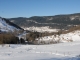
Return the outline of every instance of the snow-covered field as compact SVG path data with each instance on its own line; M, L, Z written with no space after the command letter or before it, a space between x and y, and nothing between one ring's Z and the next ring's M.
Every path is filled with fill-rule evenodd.
M34 27L24 27L26 28L22 27L24 30L34 31L41 32L50 32L48 33L54 32L58 32L60 30L58 29L52 29L48 26L42 27L36 27L32 26Z
M80 41L77 41L73 42L69 42L56 44L46 45L10 45L10 47L7 46L9 45L4 45L3 48L1 44L0 46L0 60L80 60L80 55L79 57L80 53Z

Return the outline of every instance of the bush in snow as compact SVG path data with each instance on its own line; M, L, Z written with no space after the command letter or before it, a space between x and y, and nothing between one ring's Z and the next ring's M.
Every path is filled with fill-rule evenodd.
M14 36L13 34L7 33L5 34L0 34L0 44L17 44L19 40L18 37Z

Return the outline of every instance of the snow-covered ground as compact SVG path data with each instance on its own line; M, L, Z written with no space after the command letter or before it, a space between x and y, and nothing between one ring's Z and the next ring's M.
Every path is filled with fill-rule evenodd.
M58 35L54 36L56 35L42 37L36 39L40 44L43 40L45 43L50 43L50 41L53 42L57 41L60 42L69 42L76 41L80 41L80 31L79 30L75 31L65 34Z
M25 30L33 31L42 32L50 32L48 33L54 32L58 32L60 30L58 29L52 29L48 26L42 27L36 27L32 26L34 27L27 27L29 28L25 27L27 28L21 27Z
M21 32L17 37L19 38L19 41L22 37L25 41L26 39L26 34L28 34L25 30L22 34Z
M77 41L73 42L69 42L56 44L46 45L10 45L10 47L7 46L9 45L6 45L2 47L2 45L0 45L0 60L80 60L80 55L79 57L80 53L80 41Z
M64 42L66 40L67 41L71 39L72 41L73 39L73 42L69 42L55 44L43 45L14 45L10 44L10 46L8 45L0 45L0 60L80 60L80 31L75 31L70 33L64 34L59 35L61 36L57 36L53 39L57 40L59 38ZM48 37L44 37L43 36L44 40L50 39L54 36L46 36Z

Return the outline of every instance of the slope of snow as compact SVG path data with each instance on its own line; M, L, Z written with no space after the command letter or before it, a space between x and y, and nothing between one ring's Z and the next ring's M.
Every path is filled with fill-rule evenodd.
M22 29L31 31L44 32L50 32L48 33L54 32L58 32L60 30L58 29L52 29L48 27L50 26L40 27L36 27L32 26L34 27L24 28Z
M80 55L79 57L80 53L80 40L79 42L75 41L77 42L70 42L57 44L45 45L10 45L10 47L5 46L4 44L3 48L1 44L0 46L0 60L80 60Z
M6 21L1 18L0 19L0 30L3 31L8 31L6 32L11 31L13 31L17 29L18 28L13 27L15 26L11 26L7 23L6 22Z
M64 38L66 40L71 40L76 41L80 41L80 31L79 30L69 33L60 35L60 38Z
M69 42L76 41L80 41L80 31L75 31L70 33L58 35L54 36L56 35L42 37L35 39L40 42L45 41L46 43L55 42L55 41L58 42Z
M25 31L17 36L19 39L19 41L22 37L25 41L26 39L26 34L29 34Z

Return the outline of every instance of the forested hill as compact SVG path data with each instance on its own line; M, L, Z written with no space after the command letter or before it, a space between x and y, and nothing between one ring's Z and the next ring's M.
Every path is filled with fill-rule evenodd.
M24 17L10 18L9 20L14 23L21 27L30 27L34 26L39 27L44 26L48 26L52 28L66 29L67 29L75 25L79 25L80 23L80 13L77 13L73 14L68 14L66 15L67 14L63 15L47 16L35 16L28 18Z

